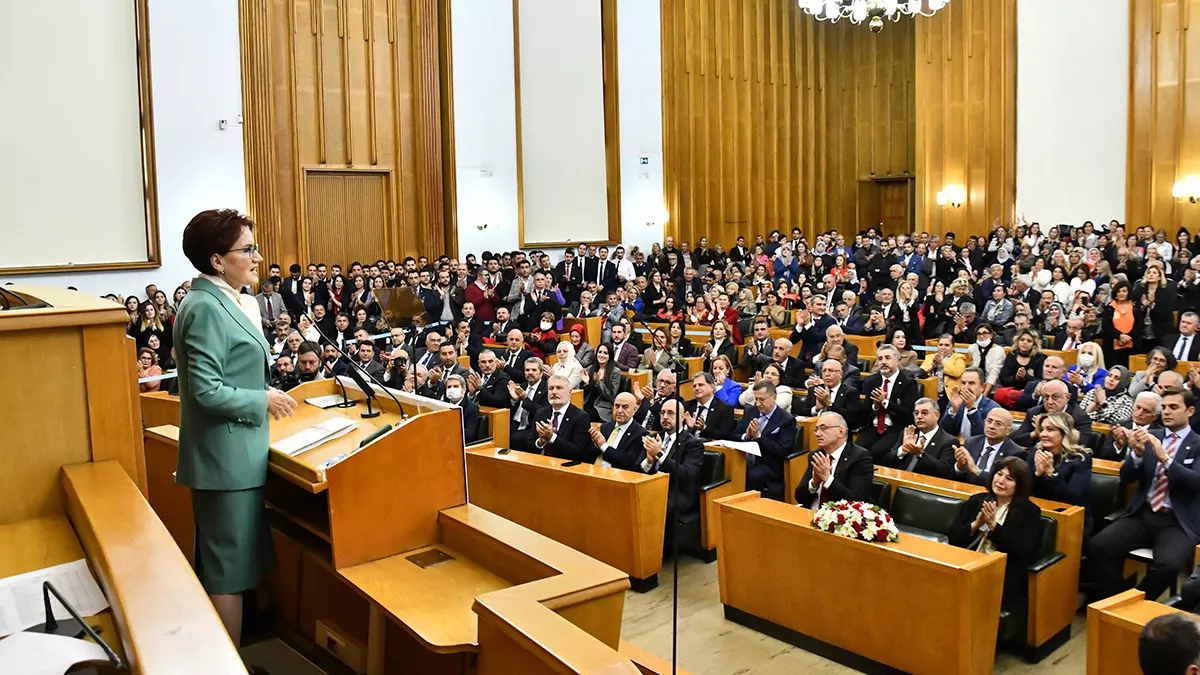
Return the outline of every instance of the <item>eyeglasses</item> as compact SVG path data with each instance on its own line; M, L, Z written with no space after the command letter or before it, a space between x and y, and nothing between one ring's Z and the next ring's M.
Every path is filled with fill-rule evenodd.
M259 254L259 246L256 244L252 244L242 248L232 249L226 253L231 253L240 252L252 257Z

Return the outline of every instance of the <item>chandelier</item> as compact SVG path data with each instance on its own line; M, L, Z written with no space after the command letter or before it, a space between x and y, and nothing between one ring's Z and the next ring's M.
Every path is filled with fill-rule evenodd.
M904 16L931 16L948 4L950 0L797 0L800 6L806 13L819 19L834 22L845 19L856 25L866 22L873 33L883 30L885 19L897 22Z

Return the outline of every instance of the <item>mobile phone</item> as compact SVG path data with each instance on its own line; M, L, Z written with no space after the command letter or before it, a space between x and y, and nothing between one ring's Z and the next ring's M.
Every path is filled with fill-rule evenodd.
M578 460L573 460L564 463L560 466L565 467L571 467L580 465L582 462Z
M501 448L498 450L498 454L502 454L503 455L508 454L511 452L511 448Z

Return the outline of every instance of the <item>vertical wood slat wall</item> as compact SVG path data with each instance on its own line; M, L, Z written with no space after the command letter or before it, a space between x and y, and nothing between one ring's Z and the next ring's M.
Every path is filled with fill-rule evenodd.
M372 258L455 251L453 136L446 122L452 118L449 78L448 4L430 0L240 0L244 123L249 212L261 228L259 236L266 260L284 265L312 260L314 242L329 240L329 233L309 232L306 188L311 176L326 172L364 171L368 175L383 174L385 209L384 243Z
M1200 31L1190 29L1191 20L1200 17L1200 0L1130 0L1130 69L1126 220L1129 228L1146 225L1167 230L1169 242L1181 226L1194 231L1200 206L1173 199L1172 189L1175 182L1192 175L1200 175Z
M662 0L662 51L665 202L670 216L666 233L691 242L706 234L712 244L732 245L737 236L799 226L810 236L833 226L845 231L869 224L858 222L857 180L912 175L914 168L914 24L907 20L887 25L879 35L845 22L830 24L808 18L793 0Z
M986 235L994 222L1009 224L1015 215L1016 91L1016 0L955 0L932 17L916 20L916 172L917 230L940 234L946 233ZM966 187L968 201L960 208L940 208L936 203L936 193L952 183Z

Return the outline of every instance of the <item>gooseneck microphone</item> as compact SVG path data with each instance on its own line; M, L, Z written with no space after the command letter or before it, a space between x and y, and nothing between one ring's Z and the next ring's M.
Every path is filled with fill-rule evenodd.
M332 345L339 354L347 360L349 368L354 369L356 368L372 382L376 383L391 399L397 403L402 419L407 420L408 416L404 409L403 405L398 398L394 396L386 385L370 373L365 369L359 368L354 364L354 360L349 357L341 348L337 346L336 341L330 340L320 329L316 321L305 311L300 314L309 319L320 336L325 339L328 344ZM374 395L374 388L369 386L364 388L364 392L368 397L368 399ZM359 380L352 375L351 379ZM360 383L360 387L365 383Z

